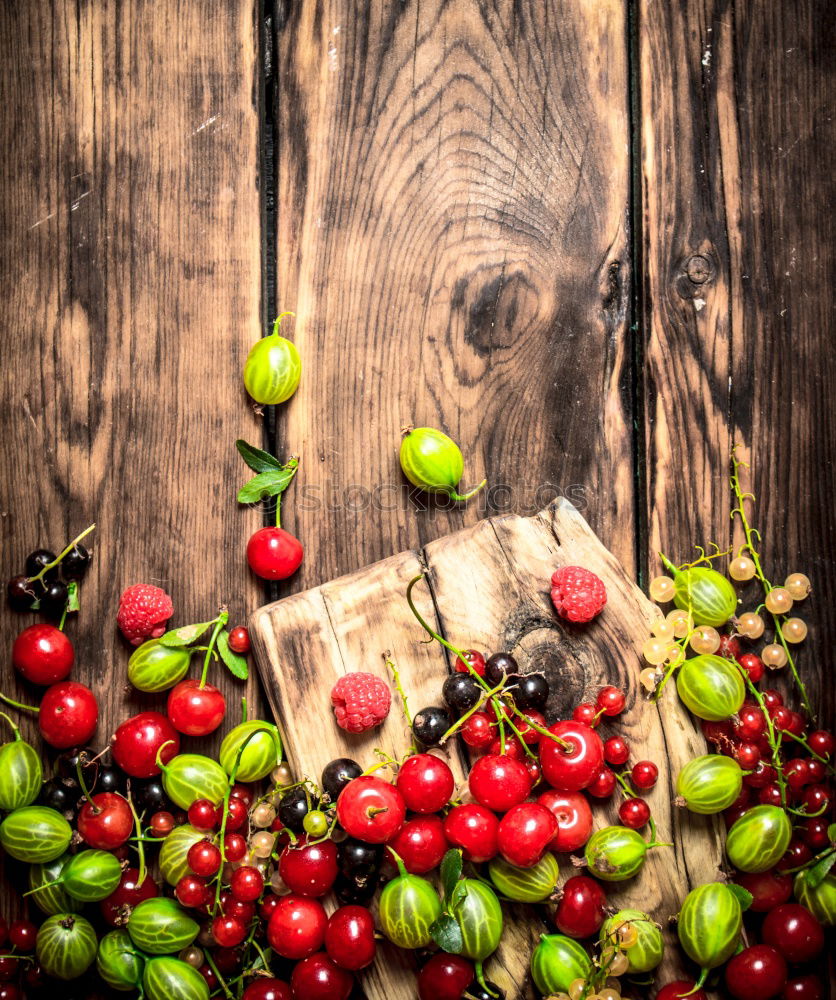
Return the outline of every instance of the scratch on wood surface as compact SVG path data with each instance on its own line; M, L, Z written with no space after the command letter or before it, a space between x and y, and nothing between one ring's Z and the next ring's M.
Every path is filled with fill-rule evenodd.
M28 232L34 229L48 221L56 215L56 211L53 211L48 215L32 224L32 225L28 227Z
M220 113L211 116L200 124L192 133L193 136L197 134L216 122L221 116Z

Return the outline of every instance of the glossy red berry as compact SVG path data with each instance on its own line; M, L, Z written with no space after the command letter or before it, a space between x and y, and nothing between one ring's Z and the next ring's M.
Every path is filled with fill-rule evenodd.
M802 803L807 813L812 814L819 813L826 815L831 803L831 792L827 785L819 784L810 784L805 788L802 798Z
M384 843L393 837L404 823L406 809L403 797L396 787L373 775L362 775L352 780L342 791L337 801L337 818L343 829L352 837L370 843Z
M549 727L549 732L559 738L560 742L543 735L539 745L541 765L544 778L553 787L560 791L578 791L590 785L603 766L603 744L597 732L581 723L567 720L556 723Z
M783 705L783 696L777 691L773 689L767 689L762 692L762 699L768 711L778 706Z
M425 753L413 755L406 760L399 770L396 781L396 787L401 794L408 810L423 814L435 813L442 809L449 801L455 789L455 781L452 771L445 761L434 755Z
M88 846L103 850L113 850L126 842L133 832L133 817L127 799L116 793L99 793L86 802L79 812L77 819L77 831Z
M733 722L733 730L738 739L746 741L755 741L766 732L766 723L763 713L759 707L751 704L744 704L740 709L737 716Z
M230 799L240 799L248 809L252 806L254 799L253 789L250 785L239 783L235 783L230 792Z
M480 677L484 677L486 669L486 659L482 653L473 649L463 650L464 659L457 657L454 666L455 672L470 672L470 668L477 673Z
M593 779L586 787L587 794L597 799L606 799L611 797L616 787L617 781L616 777L613 771L606 767L602 767Z
M273 893L267 893L258 906L258 913L262 920L266 923L272 915L273 912L278 905L282 897Z
M267 929L267 938L270 945L276 953L287 959L297 960L307 957L320 949L324 942L327 920L325 912L319 900L293 895L283 897L270 918Z
M578 875L570 878L563 887L558 904L553 916L556 927L562 933L575 938L586 938L597 934L606 918L607 902L603 887L594 879L588 876Z
M658 767L653 762L644 760L636 763L631 770L631 778L634 785L637 789L643 790L647 790L654 787L658 779Z
M84 685L71 681L64 681L55 684L47 689L42 699L38 719L39 729L44 740L51 746L58 749L67 749L88 744L96 729L98 718L98 705L95 697L90 689Z
M782 1000L824 1000L825 993L823 981L816 975L810 974L788 979L781 994Z
M535 802L524 802L510 808L500 820L498 835L498 845L500 853L508 863L521 868L533 867L540 860L557 833L558 825L556 817L545 805Z
M433 870L439 866L449 846L445 836L442 821L437 815L417 817L407 821L389 843L389 847L401 858L407 871L411 874L421 875Z
M15 920L9 925L8 936L9 943L20 952L24 953L28 953L34 950L38 929L36 925L30 921L26 920Z
M572 716L573 720L592 727L597 726L599 722L601 713L596 705L592 703L587 702L577 705L573 711Z
M758 764L761 759L761 753L760 749L755 743L742 743L736 748L734 756L741 768L745 770L750 770Z
M248 808L246 803L241 799L236 797L230 796L227 807L225 830L231 832L235 832L240 830L246 825L248 817Z
M758 802L761 804L782 807L782 798L780 786L775 783L771 783L760 789L758 796Z
M222 859L220 849L214 844L207 840L202 840L192 845L187 852L187 863L192 872L199 876L206 878L213 876L219 871Z
M540 730L546 728L546 719L542 712L536 709L525 709L520 716L516 717L514 724L520 735L524 743L529 746L535 745L539 742L541 735Z
M705 992L701 989L695 989L695 984L693 980L679 980L670 983L662 987L656 994L656 1000L691 1000L707 1000Z
M195 875L186 875L180 878L175 887L175 897L182 906L189 908L200 908L211 902L213 894L205 880Z
M218 808L210 801L206 799L198 799L188 808L188 823L200 831L207 831L215 829L219 824L220 818Z
M233 948L240 944L246 936L247 930L246 924L237 918L221 915L213 920L211 926L212 938L222 947Z
M819 756L828 759L833 752L834 746L834 739L833 734L825 730L816 730L809 735L808 740L808 744L813 752Z
M247 865L243 865L235 870L230 877L229 883L231 892L236 899L245 902L253 902L260 897L264 888L264 878L262 874L257 868Z
M460 1000L465 990L474 979L475 972L473 963L461 956L441 952L432 956L421 969L418 975L418 990L419 1000Z
M291 976L292 995L300 1000L348 1000L354 985L353 974L335 964L325 952L313 954L299 963L294 969Z
M300 896L322 897L332 888L339 872L337 845L329 839L318 843L308 844L305 837L300 837L296 845L288 845L281 853L279 864L279 874L290 890Z
M288 578L298 569L303 559L303 548L299 540L283 529L274 526L259 529L249 539L246 552L249 566L256 575L266 580L282 580Z
M784 768L784 775L789 789L794 793L800 793L804 786L808 783L809 774L806 760L796 759L790 761Z
M736 882L749 892L753 898L750 908L752 912L767 912L788 901L792 893L792 875L778 873L775 869L761 873L741 873L736 876Z
M829 846L831 839L828 831L830 826L826 817L815 817L802 822L802 835L804 840L814 853L818 852Z
M624 739L620 737L611 737L604 742L604 757L606 762L612 766L620 766L626 763L629 758L630 751L628 745Z
M623 801L619 807L618 814L620 822L625 826L631 829L638 830L642 829L649 821L651 814L650 808L648 804L644 799L637 797L632 797Z
M746 672L750 680L756 684L762 680L765 672L764 664L758 655L754 653L749 652L737 657L737 661Z
M74 661L74 650L71 642L65 634L53 625L45 624L35 624L23 630L16 638L12 648L12 662L14 667L24 678L32 683L46 686L63 680L70 674Z
M0 983L6 983L17 976L19 967L19 960L10 956L5 955L0 957Z
M178 732L192 736L205 736L216 730L225 716L226 704L223 692L210 684L201 685L199 680L191 678L179 682L169 693L166 710L171 723Z
M611 717L619 715L624 709L626 700L623 692L619 689L613 686L604 686L599 692L596 701L597 708L606 716Z
M824 944L824 935L822 926L809 910L800 904L786 903L773 909L767 914L762 927L762 937L764 942L779 951L786 961L795 964L802 964L816 958L822 951Z
M792 869L797 869L807 864L812 859L812 852L807 844L799 837L793 837L784 855L776 866L776 871L780 874Z
M251 646L250 638L248 630L245 626L236 626L229 631L228 640L229 648L234 652L240 655L246 655L250 652Z
M717 655L729 659L736 659L742 654L742 648L739 639L735 636L721 635L719 647L717 651Z
M100 902L100 910L105 921L112 926L124 925L132 910L138 903L146 899L155 898L158 894L158 889L150 874L146 872L144 880L139 883L139 870L135 868L127 868L123 872L118 886L110 895Z
M770 765L762 760L750 770L752 771L744 777L744 783L748 786L754 788L763 788L775 781L776 777L775 769Z
M221 905L221 911L224 916L232 917L247 924L254 918L257 910L255 902L247 902L240 900L233 896L231 892L223 892L220 899Z
M820 783L824 781L827 773L825 764L816 759L810 759L808 762L808 769L811 783Z
M474 749L485 749L494 741L494 729L490 718L485 712L476 712L465 721L459 731L464 742Z
M550 790L541 794L537 800L554 814L558 824L557 832L550 846L551 850L561 853L569 853L577 850L586 844L592 834L593 818L589 803L583 794L576 792L561 792Z
M151 816L149 823L151 835L161 839L167 837L172 831L176 824L174 816L169 811L158 811Z
M116 764L126 773L132 777L141 778L150 778L160 774L160 768L157 762L157 753L164 765L179 753L180 745L179 735L167 717L158 712L148 711L132 716L120 725L111 739L111 753Z
M227 860L234 863L243 860L247 853L247 841L240 833L226 833L224 837L224 854Z
M515 737L504 737L504 747L502 737L496 736L487 749L486 754L493 756L506 756L522 763L528 759L522 743Z
M470 792L479 803L496 812L504 812L525 799L529 793L531 786L531 780L524 764L507 755L490 755L479 758L472 767L468 783Z
M338 908L329 918L325 933L325 948L328 955L334 963L346 970L355 971L362 969L371 964L376 954L376 945L374 920L368 908L360 906L350 905Z
M728 991L737 1000L764 1000L780 993L786 981L787 975L786 962L779 952L768 945L759 944L745 948L729 960L725 970L725 980Z
M243 992L241 1000L294 1000L289 983L270 977L259 977L251 980Z
M444 835L451 846L463 848L463 859L477 863L487 862L498 854L498 836L499 822L495 814L483 805L470 803L453 807L444 819L443 826Z

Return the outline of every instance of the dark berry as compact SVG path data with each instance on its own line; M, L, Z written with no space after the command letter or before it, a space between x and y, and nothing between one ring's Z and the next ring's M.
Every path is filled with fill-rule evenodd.
M436 746L451 725L450 717L444 709L432 706L421 710L414 716L412 729L415 738L426 747Z
M152 813L162 811L170 811L171 803L164 790L161 780L156 778L140 783L132 783L132 795L139 811L146 811Z
M485 980L485 985L484 987L475 979L465 990L462 996L462 1000L505 1000L506 996L506 992L489 980Z
M25 572L28 577L33 577L38 575L45 567L56 559L56 555L48 550L42 549L31 552L27 557L25 563ZM46 583L58 578L58 568L54 567L46 572L41 579Z
M323 770L321 778L321 789L330 796L332 802L335 802L343 788L352 780L362 774L362 768L357 762L349 758L337 758L328 763Z
M534 708L541 709L546 705L550 691L548 682L543 674L534 673L520 676L512 691L516 705L522 709Z
M123 791L124 784L122 772L117 767L104 766L99 769L95 783L95 792L119 792Z
M69 785L57 780L49 780L42 786L38 802L63 814L68 817L72 815L80 794L80 787L75 783Z
M50 582L40 600L40 605L41 609L45 614L56 617L61 615L66 605L68 597L68 589L65 582L58 580Z
M482 689L478 683L472 675L456 672L447 677L442 688L444 700L451 710L459 716L464 714L478 702Z
M9 579L7 586L7 595L9 606L15 611L22 612L29 611L37 597L35 587L26 576L17 576Z
M333 885L333 889L341 905L368 905L377 890L378 878L376 874L365 878L354 878L341 873Z
M500 652L494 654L487 660L485 674L486 680L493 686L497 685L505 678L515 677L519 672L519 668L516 659L509 653Z
M81 544L77 544L63 559L60 565L63 577L67 580L78 580L84 575L90 564L91 560L91 555L87 548Z
M341 870L346 876L366 878L379 872L383 858L383 845L372 844L350 838L338 844L338 863Z
M278 816L283 826L297 833L302 833L304 819L307 814L316 804L313 799L308 796L303 788L299 787L290 790L282 798L278 811Z
M79 749L73 749L59 755L56 762L56 768L58 775L62 778L77 780L77 765L81 762L82 772L86 782L92 782L95 776L97 765L92 762L96 752L87 746Z

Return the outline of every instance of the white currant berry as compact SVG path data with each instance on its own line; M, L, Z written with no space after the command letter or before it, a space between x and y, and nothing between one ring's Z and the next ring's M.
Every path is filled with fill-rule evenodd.
M808 632L808 628L805 622L801 618L793 617L784 621L781 628L782 633L787 642L794 643L801 643L807 636Z
M670 577L664 576L659 576L651 580L649 587L649 592L652 599L659 603L667 603L674 599L675 593L675 587L674 582Z
M731 561L728 568L728 574L734 580L740 582L745 582L750 580L755 576L756 568L754 561L747 556L741 555Z
M757 612L745 612L736 619L737 629L740 634L749 639L756 639L763 635L765 624L763 618Z
M713 654L719 649L720 643L720 636L717 630L710 626L701 626L694 630L689 639L689 644L695 653L702 654Z
M788 661L787 653L781 645L776 643L772 643L764 647L761 653L761 658L765 666L771 670L777 670L785 667Z
M691 616L687 611L680 609L675 609L668 613L666 617L667 621L673 626L675 637L681 639L686 637L693 627L693 621Z
M808 577L802 573L793 573L785 579L784 586L794 600L802 600L806 598L811 591L811 583Z
M787 614L791 609L793 605L793 600L788 590L782 587L778 587L770 590L765 599L765 606L772 614Z
M276 817L276 808L267 802L263 802L254 807L250 815L251 822L254 827L261 829L268 828Z
M651 638L645 641L642 651L645 660L652 665L658 665L664 662L667 654L667 645L663 640L656 638Z

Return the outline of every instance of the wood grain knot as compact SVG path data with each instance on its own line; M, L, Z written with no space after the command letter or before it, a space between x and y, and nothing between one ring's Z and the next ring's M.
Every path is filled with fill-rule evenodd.
M713 267L710 259L702 254L694 254L688 258L685 264L685 272L689 280L696 285L702 285L712 277Z

